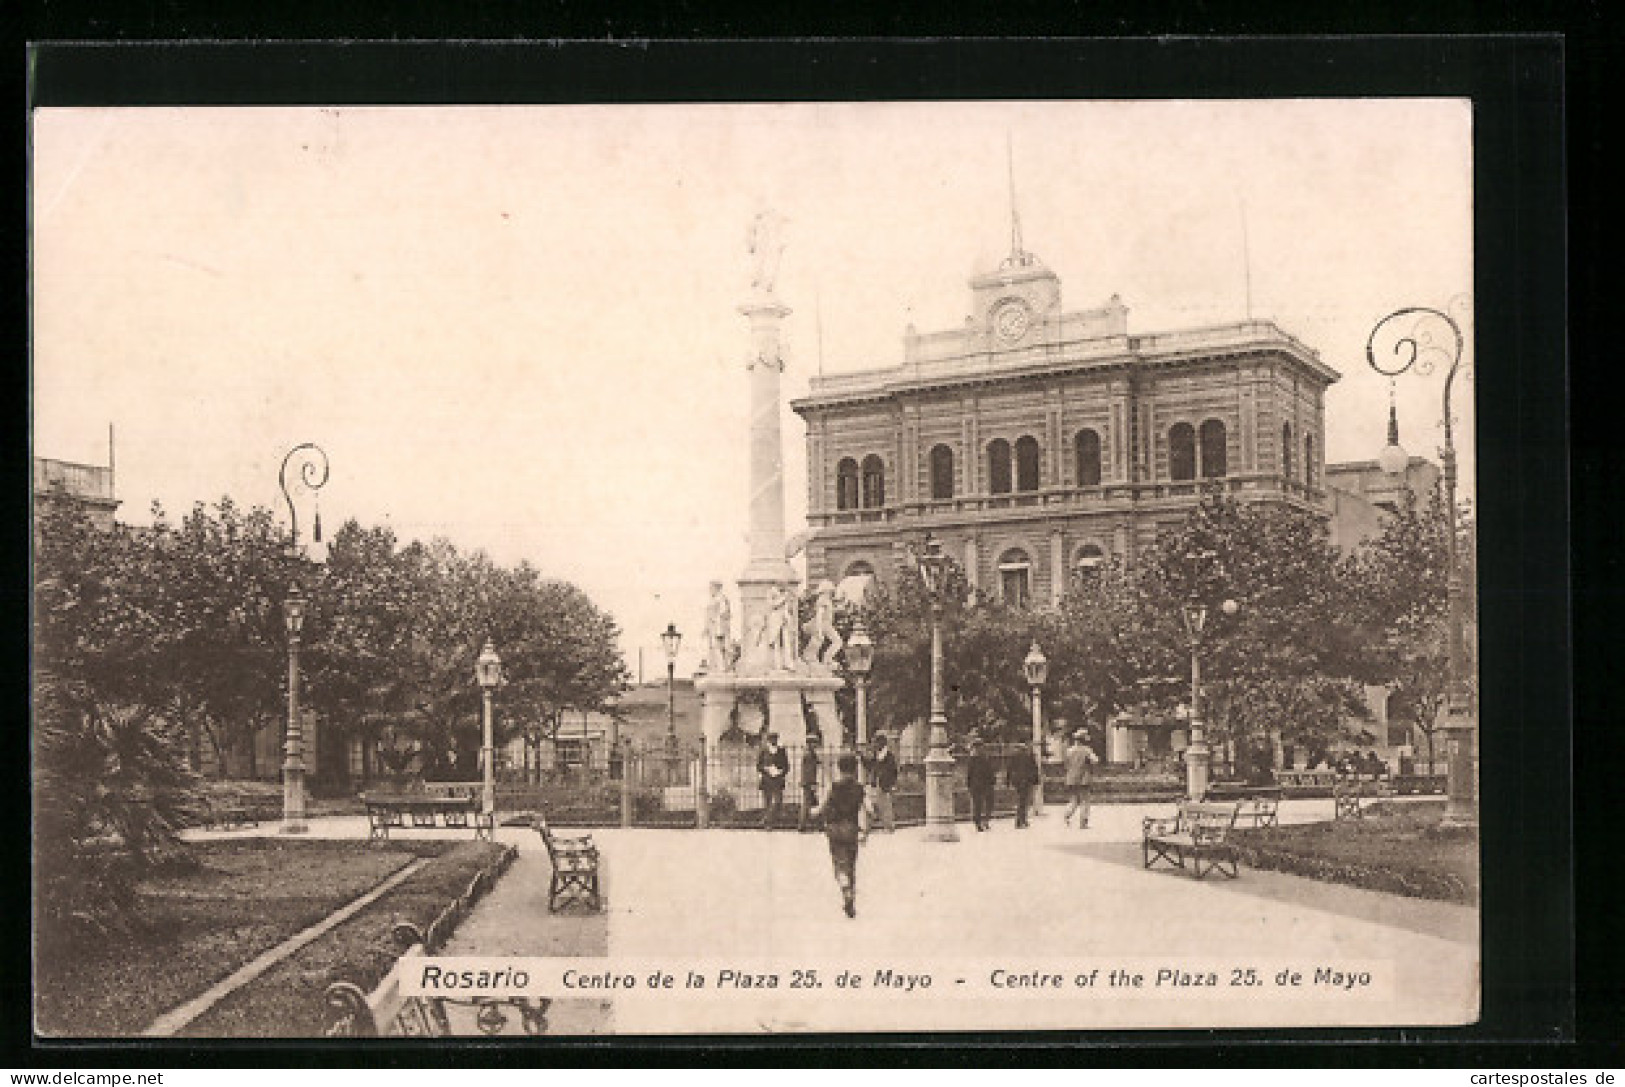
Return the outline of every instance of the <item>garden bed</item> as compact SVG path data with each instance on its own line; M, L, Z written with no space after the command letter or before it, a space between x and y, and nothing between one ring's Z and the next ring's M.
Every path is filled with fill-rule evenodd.
M57 1037L127 1036L137 1034L163 1013L188 1000L239 967L365 893L420 855L445 850L449 843L393 841L387 849L365 849L360 843L280 838L243 838L190 844L187 851L200 863L195 871L151 875L138 885L140 922L135 933L69 939L42 932L35 966L36 1026L41 1034Z
M513 847L466 841L447 848L417 872L351 918L321 936L219 1002L180 1032L183 1037L313 1037L321 1035L324 990L334 981L350 981L365 992L374 989L389 972L403 950L394 937L394 925L405 920L424 932L467 890L475 876L511 857Z
M1443 803L1406 803L1369 804L1364 819L1233 831L1231 839L1238 846L1243 864L1367 889L1473 905L1479 900L1478 838L1474 831L1444 830L1440 825Z

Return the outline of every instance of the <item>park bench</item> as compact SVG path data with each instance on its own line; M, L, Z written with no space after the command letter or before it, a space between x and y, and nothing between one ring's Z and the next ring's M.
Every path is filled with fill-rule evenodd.
M1149 868L1159 859L1167 860L1171 866L1184 868L1186 856L1190 858L1193 875L1199 880L1215 869L1232 879L1238 876L1238 852L1227 838L1236 820L1237 807L1236 803L1202 803L1186 801L1180 803L1177 814L1170 818L1146 817L1142 819L1142 843L1143 867Z
M409 995L403 991L402 979L420 969L426 953L423 934L410 921L396 924L393 936L406 950L384 981L370 994L351 982L341 981L329 985L324 994L324 1011L321 1032L323 1037L445 1036L454 1034L453 1008L471 1008L476 1029L484 1035L504 1034L512 1014L517 1013L519 1030L528 1036L545 1034L550 999L519 997L457 997Z
M1334 821L1362 819L1364 814L1361 802L1371 794L1367 781L1357 776L1346 776L1339 779L1333 786L1334 809Z
M203 809L199 816L203 828L214 830L234 830L259 825L259 821L241 796L205 794L203 798Z
M419 793L390 795L368 794L362 797L369 823L369 841L387 841L391 829L472 829L476 840L492 840L496 816L479 811L480 803L470 792L462 795Z
M1288 770L1284 769L1276 772L1276 781L1284 793L1311 794L1325 795L1333 789L1339 778L1338 772L1331 769L1303 770Z
M1252 791L1236 800L1236 815L1235 824L1239 826L1245 823L1254 828L1279 827L1279 805L1281 797L1279 790L1260 789Z
M533 819L533 826L541 837L548 852L552 870L549 892L549 911L557 913L565 904L580 903L595 911L601 908L599 873L599 853L590 835L563 836L553 832L539 812Z

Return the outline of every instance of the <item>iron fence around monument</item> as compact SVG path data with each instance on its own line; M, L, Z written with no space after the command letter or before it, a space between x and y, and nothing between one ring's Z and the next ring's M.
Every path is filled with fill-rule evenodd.
M696 827L702 784L707 801L706 823L716 827L759 827L766 807L756 744L723 742L707 751L702 769L700 744L680 741L675 747L663 740L597 746L576 760L543 768L514 768L498 773L497 796L498 821L510 825L523 824L535 813L543 813L556 826L619 826L678 829ZM784 747L787 764L781 825L799 825L802 806L821 802L838 773L839 749L817 749L810 775L804 747ZM899 826L923 823L926 770L923 760L902 759L893 804ZM994 815L1011 815L1015 809L1015 794L1008 784L1009 762L1031 753L1012 745L989 745L985 749L994 762L996 775ZM970 802L966 782L967 752L955 749L956 815L969 818Z

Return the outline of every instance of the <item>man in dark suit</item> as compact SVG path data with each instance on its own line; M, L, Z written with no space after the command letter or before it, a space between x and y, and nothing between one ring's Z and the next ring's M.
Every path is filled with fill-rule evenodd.
M1039 786L1040 772L1036 756L1029 746L1023 742L1009 761L1007 778L1016 795L1016 828L1029 827L1029 813L1033 807L1035 788Z
M778 743L779 738L777 732L768 732L758 756L757 765L760 787L764 801L764 811L761 825L763 829L772 829L782 809L784 791L789 769L788 754Z
M986 752L980 737L971 739L969 759L967 765L967 786L971 796L973 819L977 831L989 831L995 786L995 769L992 759Z
M820 764L820 736L816 733L808 733L800 765L800 779L801 801L798 818L798 833L817 828L811 826L814 811L818 806L818 799Z

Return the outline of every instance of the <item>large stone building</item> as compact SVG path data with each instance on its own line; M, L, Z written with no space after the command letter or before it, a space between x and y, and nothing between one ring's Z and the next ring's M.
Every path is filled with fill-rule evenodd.
M998 268L970 279L971 311L960 328L922 334L908 328L900 364L812 379L809 395L792 403L807 426L809 582L868 574L889 580L906 547L930 532L940 539L977 588L1011 602L1044 604L1060 599L1074 570L1116 555L1128 561L1192 508L1200 489L1214 484L1242 499L1331 512L1326 483L1324 393L1339 376L1312 349L1270 321L1259 320L1157 333L1130 332L1127 307L1115 295L1099 308L1067 311L1056 274L1018 245Z

